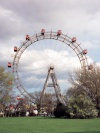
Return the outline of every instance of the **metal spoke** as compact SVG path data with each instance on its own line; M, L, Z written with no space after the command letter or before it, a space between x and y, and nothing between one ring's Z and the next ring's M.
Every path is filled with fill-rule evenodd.
M16 87L21 93L23 95L27 95L33 99L33 100L35 99L31 96L30 95L24 87L22 83L21 82L18 72L19 62L21 57L24 52L28 47L36 42L41 40L50 39L57 40L65 44L71 48L76 54L79 59L81 66L82 69L86 69L88 68L88 64L87 59L85 54L82 54L83 49L81 48L80 44L79 44L76 42L72 43L71 37L69 37L66 35L62 34L58 36L57 37L57 32L49 31L51 32L45 32L43 36L41 33L34 34L34 35L30 37L30 40L25 40L27 41L22 42L21 46L18 49L18 50L15 55L13 61L13 70L12 70L14 74L15 79L15 83Z

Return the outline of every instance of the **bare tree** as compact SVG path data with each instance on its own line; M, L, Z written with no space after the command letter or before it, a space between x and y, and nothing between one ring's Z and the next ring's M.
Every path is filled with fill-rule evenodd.
M43 96L42 100L40 101L41 94L40 90L39 92L35 92L32 94L34 98L34 101L37 106L38 110L44 109L44 111L45 111L49 114L53 112L54 108L55 107L57 102L56 95L51 93L45 93Z

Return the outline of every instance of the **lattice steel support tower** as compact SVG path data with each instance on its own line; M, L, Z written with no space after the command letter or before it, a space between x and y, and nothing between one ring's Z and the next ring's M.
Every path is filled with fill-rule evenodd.
M51 87L55 89L54 90L56 95L57 100L57 104L60 103L65 104L63 97L62 98L60 87L58 83L57 78L55 73L54 68L53 66L50 66L48 70L48 73L45 81L41 95L40 100L40 107L42 105L42 101L45 91L47 87ZM51 78L52 83L49 83L49 78Z

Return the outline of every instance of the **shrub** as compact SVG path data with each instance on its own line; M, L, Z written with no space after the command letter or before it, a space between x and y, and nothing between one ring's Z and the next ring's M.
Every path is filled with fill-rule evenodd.
M98 114L98 113L94 104L91 99L87 96L85 95L81 95L81 94L77 96L74 96L70 97L68 104L68 108L67 112L70 116L72 118L92 118L97 116Z
M66 106L64 104L60 103L58 103L54 111L54 116L60 118L58 117L62 117L66 116Z

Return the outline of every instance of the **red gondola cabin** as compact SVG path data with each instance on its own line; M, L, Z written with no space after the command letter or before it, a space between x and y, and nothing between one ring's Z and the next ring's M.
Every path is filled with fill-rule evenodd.
M45 31L45 29L42 29L41 31L41 35L44 35Z
M84 55L88 53L87 49L84 49L82 52Z
M12 65L11 62L8 62L8 68L11 68Z
M62 31L60 30L57 31L57 36L60 36L62 33Z
M76 37L74 37L71 39L72 43L76 42Z
M30 40L30 36L28 35L26 35L26 40L30 41L28 40Z
M18 49L15 45L14 50L15 53L16 51L17 53Z

